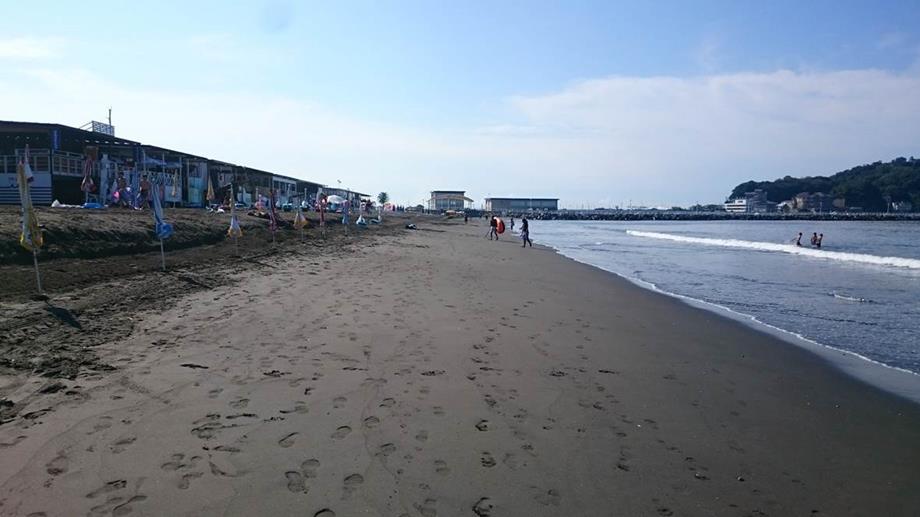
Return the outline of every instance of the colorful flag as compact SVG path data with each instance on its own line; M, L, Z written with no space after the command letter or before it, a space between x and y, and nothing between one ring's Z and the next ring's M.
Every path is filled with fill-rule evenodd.
M278 225L277 216L275 205L275 194L274 189L271 188L269 198L269 208L268 213L270 221L270 225L269 227L272 232L274 232L278 229Z
M17 167L17 172L21 205L21 211L22 227L20 239L21 246L30 251L34 251L43 246L43 236L33 209L32 202L30 195L30 184L34 179L29 160L29 149L26 145L24 160L20 161Z
M94 161L91 155L87 154L84 160L84 171L83 179L81 183L81 190L86 193L91 192L95 190L95 186L91 176L93 167Z
M235 197L233 194L233 186L231 183L231 215L230 226L227 233L228 237L235 237L237 238L242 236L242 233L238 218L235 212L235 206L236 202Z
M158 239L164 240L170 237L173 233L173 227L164 220L160 197L161 192L159 186L156 186L155 193L152 197L153 205L153 212L155 223L155 232Z
M294 227L300 229L304 228L308 225L308 221L303 212L302 208L298 207L293 223Z
M210 174L208 172L208 185L207 189L206 198L209 202L214 200L216 196L215 195L213 186Z

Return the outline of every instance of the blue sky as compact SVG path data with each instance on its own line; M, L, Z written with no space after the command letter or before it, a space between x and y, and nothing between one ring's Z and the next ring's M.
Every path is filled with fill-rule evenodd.
M917 2L290 2L280 0L254 3L197 2L116 3L2 2L0 24L0 119L37 120L77 125L102 116L111 103L118 135L328 183L338 180L364 191L388 190L396 201L417 203L432 189L466 189L478 202L487 195L558 196L568 206L620 205L629 202L656 205L719 202L740 180L833 172L860 163L920 153L920 12Z

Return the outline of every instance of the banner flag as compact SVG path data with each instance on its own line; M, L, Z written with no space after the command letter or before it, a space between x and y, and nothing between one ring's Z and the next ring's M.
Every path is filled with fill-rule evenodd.
M33 209L30 191L30 185L33 181L34 177L31 169L28 145L25 149L24 160L21 159L17 167L17 172L21 205L21 219L22 225L20 239L20 245L24 248L30 251L35 251L43 246L43 236Z
M297 212L296 212L293 224L295 228L302 229L308 225L308 221L303 212L302 208L298 208Z
M170 237L173 233L173 226L164 221L162 207L160 197L161 191L158 184L155 189L155 193L152 197L154 211L153 212L155 223L155 232L158 239L164 240Z
M271 188L269 196L269 208L268 213L270 221L270 230L274 233L278 229L278 225L277 216L275 205L275 190Z
M208 181L206 197L207 201L213 201L215 198L215 194L211 177L210 173L208 173Z
M237 238L242 236L242 233L238 218L235 212L235 207L236 203L235 196L233 193L233 186L231 183L231 215L230 226L227 233L228 237L235 237Z

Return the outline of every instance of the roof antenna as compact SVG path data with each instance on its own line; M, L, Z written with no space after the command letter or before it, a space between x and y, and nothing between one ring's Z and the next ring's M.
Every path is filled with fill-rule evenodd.
M112 126L112 115L111 117L112 110L111 105L108 110L108 122L109 126Z

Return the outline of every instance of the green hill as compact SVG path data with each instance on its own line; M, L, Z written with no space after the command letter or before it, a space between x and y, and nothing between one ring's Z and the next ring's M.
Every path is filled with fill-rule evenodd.
M912 203L915 210L920 208L920 159L901 157L886 163L880 162L858 166L829 176L815 176L800 178L788 176L772 181L749 181L736 186L731 194L732 198L743 197L744 193L760 188L765 191L769 200L777 202L787 200L802 192L823 193L844 198L848 207L860 207L867 211L885 211L888 197L891 202L907 201Z

